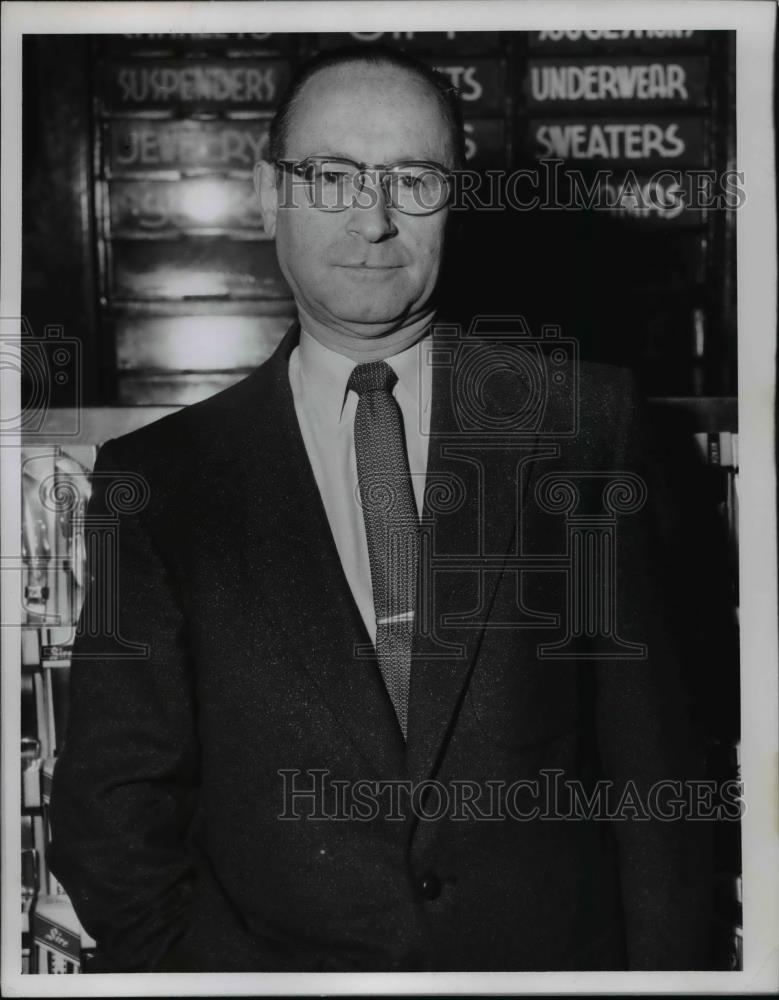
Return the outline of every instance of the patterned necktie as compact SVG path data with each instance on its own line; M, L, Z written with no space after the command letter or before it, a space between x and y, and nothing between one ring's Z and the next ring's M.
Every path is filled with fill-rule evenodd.
M398 376L385 361L359 364L351 374L347 387L359 395L355 418L354 435L357 470L369 555L376 621L376 650L380 669L402 731L406 738L419 539L419 521L412 487L400 408L391 393Z

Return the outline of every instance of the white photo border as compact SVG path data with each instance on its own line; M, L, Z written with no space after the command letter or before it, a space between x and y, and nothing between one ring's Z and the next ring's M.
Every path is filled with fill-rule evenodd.
M509 0L389 2L297 2L33 3L20 0L2 4L2 254L0 322L4 327L21 314L21 54L23 34L168 32L185 24L189 32L504 30L518 31L563 28L736 30L737 34L737 166L745 175L746 202L738 213L737 233L740 508L742 771L747 809L742 821L743 852L744 968L739 972L687 972L303 974L152 974L49 976L21 974L19 891L20 884L19 763L20 638L21 574L0 572L2 607L2 912L1 987L5 996L156 996L354 994L469 994L758 993L779 990L779 782L775 453L776 235L773 94L773 49L776 6L769 0L669 0L610 2L513 2ZM0 448L1 568L19 565L21 502L19 442L5 435ZM1 419L20 413L19 374L0 364Z

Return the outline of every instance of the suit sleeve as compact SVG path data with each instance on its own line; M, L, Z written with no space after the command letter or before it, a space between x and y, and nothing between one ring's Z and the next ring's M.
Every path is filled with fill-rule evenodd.
M144 480L123 470L118 442L109 442L99 452L87 516L88 586L73 652L70 717L64 747L56 766L51 805L52 841L49 854L51 869L64 886L83 925L98 943L92 971L249 971L268 967L269 958L260 940L248 931L189 837L198 802L199 769L195 688L187 646L187 623L162 560L143 524Z
M605 777L611 781L613 801L624 805L613 825L617 848L629 969L678 970L707 968L707 949L710 927L711 823L704 818L675 818L673 800L683 802L676 810L685 811L699 783L706 780L701 741L691 725L690 697L668 615L668 573L674 561L662 559L669 540L668 520L669 500L632 376L625 372L615 395L617 402L613 427L618 429L614 473L629 472L646 484L646 500L640 510L617 518L616 548L615 621L619 638L647 646L644 658L601 661L598 666L598 734ZM639 807L631 810L630 797Z

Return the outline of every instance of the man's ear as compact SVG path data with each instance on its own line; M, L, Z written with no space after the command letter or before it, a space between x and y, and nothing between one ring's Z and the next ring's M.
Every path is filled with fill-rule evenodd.
M276 183L276 170L274 165L263 159L255 163L253 175L255 190L259 199L261 216L263 220L264 231L271 239L275 236L278 205L278 191Z

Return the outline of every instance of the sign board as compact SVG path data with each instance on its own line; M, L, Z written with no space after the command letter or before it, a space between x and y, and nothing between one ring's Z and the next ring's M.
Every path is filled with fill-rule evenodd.
M528 33L528 45L531 50L582 52L586 50L595 51L627 50L650 51L654 50L662 52L679 49L698 50L706 47L708 32L689 29L655 29L645 30L637 29L552 29Z
M611 217L622 220L627 223L638 223L647 228L685 228L702 226L705 222L705 209L689 207L692 192L684 177L678 179L660 172L655 176L625 171L605 181L605 209Z
M129 55L165 55L171 53L212 52L222 54L229 52L244 53L270 52L274 53L289 50L296 36L281 33L172 33L147 33L112 35L107 38L106 50L110 55L125 57Z
M499 114L504 110L506 91L505 65L502 60L495 58L476 58L451 61L443 59L433 60L434 67L450 79L452 84L458 89L465 115L482 115Z
M359 32L345 33L337 32L316 35L317 47L323 49L352 45L362 42L367 44L378 43L391 45L412 51L425 52L485 52L494 50L499 46L500 36L498 32L485 31L481 32L432 32L395 31L391 32Z
M116 332L117 367L119 371L207 371L251 368L261 363L270 355L290 326L290 317L282 315L235 315L231 316L183 315L170 317L134 317L118 321Z
M637 109L647 106L698 107L705 105L707 85L707 60L702 57L657 58L632 56L618 57L593 56L562 59L533 59L529 61L523 88L528 109L559 109L591 111L634 104Z
M231 120L219 121L193 121L122 119L106 123L104 133L105 157L109 175L168 170L185 171L198 169L214 171L242 171L251 172L256 161L264 155L268 126L268 122Z
M706 165L706 120L700 117L642 118L636 116L631 118L533 118L528 121L527 139L531 154L536 158L560 158L567 161L580 161L650 166Z
M119 299L139 299L188 300L202 298L288 298L290 293L278 267L274 243L268 242L255 242L204 237L181 240L140 241L136 240L113 240L112 245L112 296Z
M255 111L272 109L285 88L290 76L290 64L281 59L242 58L228 59L210 58L206 59L146 59L113 61L106 64L105 97L107 109L117 111L187 108L189 113L198 110L218 110L237 109Z
M109 199L111 227L113 236L138 234L146 235L197 230L235 230L258 236L262 235L262 223L257 196L251 178L227 178L219 176L173 180L114 180L109 183Z

